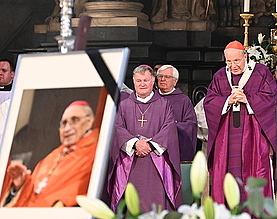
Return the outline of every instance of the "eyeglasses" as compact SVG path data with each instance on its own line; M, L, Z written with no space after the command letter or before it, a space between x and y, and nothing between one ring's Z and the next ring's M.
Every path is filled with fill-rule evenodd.
M242 58L240 59L236 59L232 61L228 61L227 59L226 63L227 65L231 65L232 64L236 65L240 64L240 62L244 59Z
M72 126L76 125L79 121L80 122L81 119L85 118L90 116L91 115L87 115L80 117L74 116L69 119L71 120L61 120L59 126L60 124L60 128L65 128L68 123L71 127Z
M157 77L160 81L163 77L167 80L172 79L170 78L175 78L175 77L170 75L166 75L158 74Z

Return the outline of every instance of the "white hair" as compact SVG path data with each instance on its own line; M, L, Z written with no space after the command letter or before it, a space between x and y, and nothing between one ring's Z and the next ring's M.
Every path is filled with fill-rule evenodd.
M168 68L172 68L173 70L173 76L174 78L179 79L179 72L178 71L174 66L170 65L165 65L161 66L158 70L157 73L158 75L160 71L163 70L164 70Z

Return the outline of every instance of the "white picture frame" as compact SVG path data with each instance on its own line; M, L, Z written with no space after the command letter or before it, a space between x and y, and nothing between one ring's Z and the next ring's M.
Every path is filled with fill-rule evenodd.
M12 144L15 137L29 122L32 115L32 111L33 102L37 99L33 96L38 93L51 92L56 89L66 89L72 90L76 94L75 89L80 90L103 88L105 85L89 57L85 51L74 51L66 54L62 54L58 52L52 53L25 54L19 55L17 62L14 82L11 97L11 101L2 140L0 146L0 191L1 191L7 166L8 160L11 155ZM87 195L91 198L100 198L101 192L103 186L108 159L108 153L113 131L116 113L116 102L109 93L106 97L101 126L94 164L92 170L91 178ZM84 210L79 207L53 208L6 208L2 207L0 211L1 218L41 218L39 219L53 218L82 219L91 217ZM104 49L98 50L112 75L118 87L121 87L125 78L125 72L127 68L128 60L130 52L128 48L120 48L116 49ZM63 106L59 106L61 114L65 107L66 100ZM76 100L76 96L70 100L70 93L67 102ZM42 113L36 111L34 115ZM81 97L77 99L86 99ZM56 129L58 135L58 126Z

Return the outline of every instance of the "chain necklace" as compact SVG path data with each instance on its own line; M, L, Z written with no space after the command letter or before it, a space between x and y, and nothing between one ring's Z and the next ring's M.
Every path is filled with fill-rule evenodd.
M141 115L141 119L138 119L138 122L141 122L141 127L145 126L144 125L144 122L147 122L149 120L144 119L144 117L146 113L149 109L152 104L151 102L144 112L142 112L142 111L138 104L137 104L139 111Z
M76 145L69 147L64 147L61 152L58 156L54 162L54 164L51 169L47 172L47 176L42 179L35 190L36 195L37 194L40 194L44 187L45 188L47 186L48 182L49 179L52 174L60 162L63 157L72 152L76 150Z

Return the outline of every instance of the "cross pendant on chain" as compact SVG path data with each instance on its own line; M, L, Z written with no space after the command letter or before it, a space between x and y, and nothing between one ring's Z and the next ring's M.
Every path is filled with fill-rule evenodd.
M149 120L144 120L144 115L140 115L142 116L141 119L138 119L139 122L141 122L141 127L143 127L144 122L147 122Z

